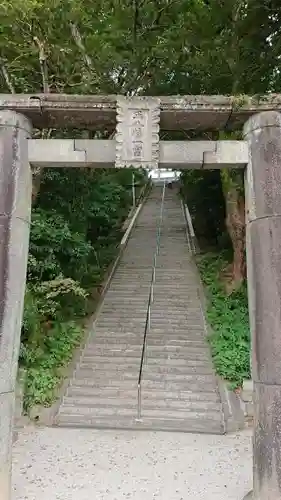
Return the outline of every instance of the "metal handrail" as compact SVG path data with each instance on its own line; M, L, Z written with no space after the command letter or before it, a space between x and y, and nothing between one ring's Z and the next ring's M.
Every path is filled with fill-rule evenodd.
M160 211L159 222L157 227L156 238L156 247L153 258L153 263L148 302L146 317L145 327L144 331L143 344L141 358L139 373L138 384L138 401L137 416L137 420L141 420L141 387L143 367L146 347L147 334L150 327L151 309L151 305L153 301L154 295L154 287L156 272L157 256L159 255L160 239L161 229L163 217L163 211L165 195L166 182L164 180L162 195Z
M192 219L187 205L182 199L182 207L186 224L186 233L188 246L191 253L194 254L198 253L198 246L193 226Z

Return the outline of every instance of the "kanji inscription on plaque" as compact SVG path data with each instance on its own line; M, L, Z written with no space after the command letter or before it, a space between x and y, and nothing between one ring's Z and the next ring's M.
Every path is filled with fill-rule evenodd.
M139 166L154 168L158 168L159 156L159 130L160 108L160 100L156 98L138 97L129 98L119 97L117 101L117 122L116 145L116 159L115 166L119 168L122 167L141 167Z

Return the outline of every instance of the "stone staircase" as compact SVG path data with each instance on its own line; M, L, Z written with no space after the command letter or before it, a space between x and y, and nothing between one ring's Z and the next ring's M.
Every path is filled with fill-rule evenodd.
M161 207L162 187L154 187L139 216L119 265L104 299L102 306L60 406L55 421L56 425L103 428L174 430L222 434L225 430L222 405L205 335L204 321L198 292L199 288L198 275L186 242L185 221L180 201L174 190L166 189L161 230L159 253L157 259L156 276L150 326L147 336L146 353L143 368L141 391L142 408L141 419L137 420L137 387L151 279L153 258L156 247L156 231Z

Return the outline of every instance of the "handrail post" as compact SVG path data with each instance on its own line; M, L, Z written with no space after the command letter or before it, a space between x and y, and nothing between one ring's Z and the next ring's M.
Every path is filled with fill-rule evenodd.
M135 176L133 171L132 174L132 202L134 209L136 205L136 198L135 181Z
M137 416L138 420L141 420L141 384L139 381L138 386L138 412Z

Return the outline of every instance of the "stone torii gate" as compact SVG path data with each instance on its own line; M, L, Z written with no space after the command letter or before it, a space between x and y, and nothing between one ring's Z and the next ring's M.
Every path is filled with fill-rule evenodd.
M234 98L221 96L151 97L82 96L49 94L45 95L0 95L0 500L11 500L11 457L14 396L26 275L31 207L31 167L139 167L188 169L245 168L248 286L252 349L252 366L255 394L254 442L254 500L280 500L281 496L281 114L281 96L272 96L258 100L245 97L239 106ZM221 130L226 127L235 128L244 126L244 141L159 141L159 128L166 130ZM32 127L71 127L95 130L117 127L114 140L59 139L45 140L31 139Z

